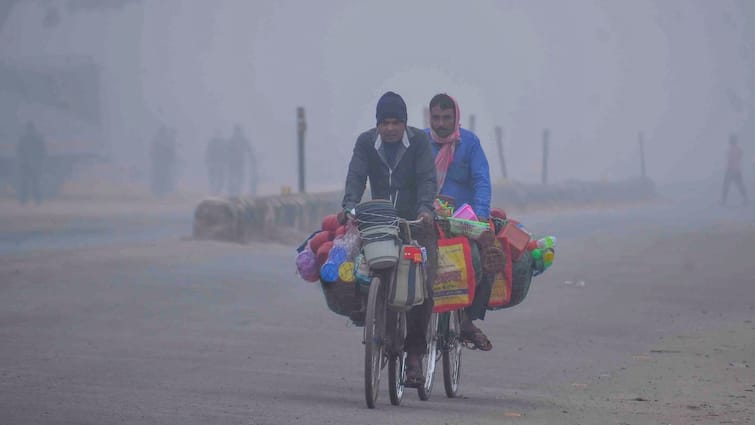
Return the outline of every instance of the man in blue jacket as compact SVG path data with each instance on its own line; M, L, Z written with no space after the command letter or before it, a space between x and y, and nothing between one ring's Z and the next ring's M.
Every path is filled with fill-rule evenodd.
M466 202L471 206L481 221L487 221L490 213L491 193L491 185L488 161L477 136L472 132L460 127L460 110L456 101L449 95L442 93L433 97L429 103L431 128L425 130L431 140L431 146L434 153L439 194L454 198L457 208ZM486 351L492 349L492 345L485 334L473 324L473 320L484 319L487 300L490 294L491 276L483 273L476 281L477 288L474 303L464 311L462 323L462 337L479 349Z

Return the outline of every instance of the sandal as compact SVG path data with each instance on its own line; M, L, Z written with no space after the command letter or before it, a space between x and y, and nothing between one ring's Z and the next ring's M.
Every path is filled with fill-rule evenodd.
M493 349L492 344L484 333L478 328L471 330L461 330L461 336L462 342L469 348L474 349L478 349L482 351L489 351Z

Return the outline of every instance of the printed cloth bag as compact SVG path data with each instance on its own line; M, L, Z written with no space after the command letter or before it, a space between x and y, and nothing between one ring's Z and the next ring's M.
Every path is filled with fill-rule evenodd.
M438 268L435 282L433 286L434 311L439 313L464 308L472 304L475 292L475 274L469 240L465 237L446 238L445 234L442 229L438 227L440 238L438 242Z

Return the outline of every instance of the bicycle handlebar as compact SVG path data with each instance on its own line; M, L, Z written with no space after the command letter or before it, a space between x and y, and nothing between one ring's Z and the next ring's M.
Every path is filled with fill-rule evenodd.
M410 225L418 224L422 223L423 219L419 218L414 220L410 220L404 219L399 217L397 222ZM346 214L346 215L349 219L356 220L356 216L355 212L352 208L351 210L345 210ZM436 219L437 221L437 216Z
M403 223L411 225L414 224L419 224L423 222L423 219L421 218L414 220L408 220L401 218L399 218L399 223Z

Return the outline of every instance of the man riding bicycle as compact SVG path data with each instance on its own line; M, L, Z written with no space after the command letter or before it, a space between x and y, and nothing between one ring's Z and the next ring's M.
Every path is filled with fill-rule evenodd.
M426 350L426 331L433 308L432 289L437 267L437 238L433 223L433 204L436 193L436 173L429 141L425 133L419 129L407 126L407 110L403 99L398 94L388 91L379 99L376 109L376 128L365 131L356 140L345 184L345 193L342 204L343 210L338 217L341 224L347 221L347 212L360 203L369 178L372 199L384 199L392 201L400 217L409 220L419 218L423 219L423 229L413 233L420 244L427 248L426 278L425 282L428 295L423 304L413 307L407 314L407 331L405 343L406 359L406 386L423 385L422 358ZM352 315L352 319L359 319L363 319L364 311Z
M460 111L457 101L443 92L434 96L429 103L431 127L425 130L431 140L431 145L435 158L439 191L440 195L454 198L457 207L465 203L471 206L481 221L487 221L490 214L491 186L488 161L477 136L473 132L460 127ZM492 345L485 334L473 324L473 320L484 319L487 301L490 295L493 275L482 273L481 267L476 272L477 280L474 303L465 309L462 319L461 331L463 339L473 344L477 348L486 352L492 349ZM473 249L479 253L479 246L473 243Z

